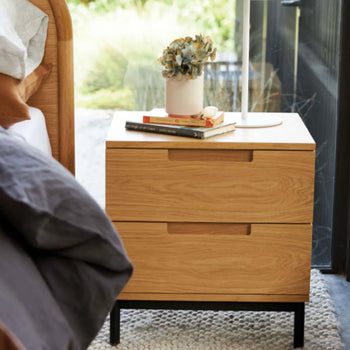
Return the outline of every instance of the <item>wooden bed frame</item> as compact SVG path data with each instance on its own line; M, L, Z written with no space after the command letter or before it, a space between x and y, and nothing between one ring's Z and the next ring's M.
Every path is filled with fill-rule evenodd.
M45 116L49 136L53 154L56 159L74 174L75 170L74 125L74 91L73 68L73 55L72 24L70 14L65 0L28 0L46 13L49 17L48 31L44 58L43 62L52 64L53 68L48 78L43 84L38 91L28 102L29 105L40 109Z

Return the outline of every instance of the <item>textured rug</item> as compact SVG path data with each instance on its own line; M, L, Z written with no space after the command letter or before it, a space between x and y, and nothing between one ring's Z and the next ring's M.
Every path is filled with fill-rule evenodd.
M107 319L99 334L87 350L105 350L109 349L122 350L260 350L265 349L274 350L293 349L293 313L287 312L273 312L189 311L149 310L121 310L121 343L116 347L109 346L109 320ZM339 333L339 329L333 305L323 275L317 270L312 270L310 302L306 304L305 313L305 342L304 349L327 350L338 350L343 349Z

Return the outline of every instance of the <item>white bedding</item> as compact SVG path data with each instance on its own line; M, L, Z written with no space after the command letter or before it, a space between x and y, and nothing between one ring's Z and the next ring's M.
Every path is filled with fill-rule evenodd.
M15 124L8 129L14 136L19 137L25 140L30 144L35 147L39 149L43 152L48 155L52 155L52 152L49 139L44 116L42 112L38 109L30 106L30 113L31 119L20 122Z
M0 72L18 79L22 80L33 71L40 63L43 58L47 33L48 19L47 15L27 0L0 0Z

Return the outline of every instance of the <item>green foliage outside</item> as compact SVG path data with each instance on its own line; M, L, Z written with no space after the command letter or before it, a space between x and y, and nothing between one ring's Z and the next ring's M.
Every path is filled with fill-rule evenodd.
M146 110L156 107L164 107L164 88L165 82L161 72L162 68L157 61L163 50L170 42L179 37L198 34L210 35L219 52L230 51L234 49L233 37L234 33L235 8L233 0L99 0L91 1L86 5L78 0L68 0L73 21L74 39L76 102L78 107L95 108L109 108L128 110Z
M111 89L112 91L116 91L123 88L123 83L124 79L127 69L128 65L128 61L118 49L112 46L106 45L100 53L97 59L95 59L94 66L93 68L86 77L84 81L84 84L81 89L82 93L92 93L104 89Z

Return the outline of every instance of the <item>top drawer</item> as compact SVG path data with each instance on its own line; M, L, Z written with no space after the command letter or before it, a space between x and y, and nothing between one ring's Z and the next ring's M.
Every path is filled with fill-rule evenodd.
M314 151L272 151L250 150L219 150L153 149L106 149L106 209L112 220L117 221L228 222L265 223L311 223L313 212L314 166Z

